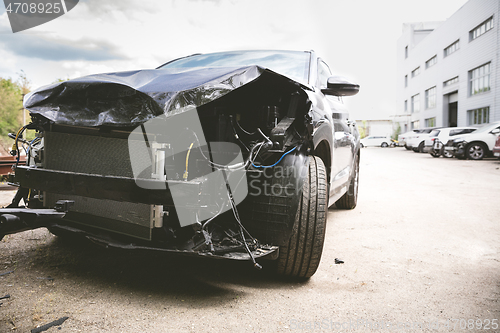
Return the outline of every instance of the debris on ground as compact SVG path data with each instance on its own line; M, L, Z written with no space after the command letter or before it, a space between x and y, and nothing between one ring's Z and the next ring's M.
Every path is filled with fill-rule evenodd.
M63 317L59 319L52 322L39 327L35 328L31 330L31 333L38 333L43 332L54 326L59 326L70 317Z

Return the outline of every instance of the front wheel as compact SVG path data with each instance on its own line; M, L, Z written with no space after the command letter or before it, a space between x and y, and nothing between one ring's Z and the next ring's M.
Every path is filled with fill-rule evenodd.
M441 156L441 153L438 151L434 150L434 149L433 147L430 151L430 155L433 157L437 158Z
M388 147L388 144L385 142L384 141L381 145L382 148Z
M480 160L484 158L486 154L486 149L484 144L480 143L471 143L466 146L465 151L465 157L469 159L476 160Z
M424 151L425 142L421 142L418 146L417 148L417 152L421 153L425 152Z
M312 276L316 271L319 265L323 249L326 227L326 220L328 199L326 170L323 161L318 157L310 156L309 159L308 175L304 181L299 207L296 216L291 237L286 246L281 246L279 250L279 256L277 264L277 273L283 275L298 278L306 279Z
M440 151L441 155L445 158L452 158L454 155L448 150L446 150L444 146L443 146Z

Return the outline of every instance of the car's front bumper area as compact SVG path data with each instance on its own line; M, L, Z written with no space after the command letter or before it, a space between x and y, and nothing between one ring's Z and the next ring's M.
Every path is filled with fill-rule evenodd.
M465 141L460 141L456 142L450 139L444 147L444 151L445 150L452 155L458 158L463 158L465 155Z
M133 178L87 174L65 171L18 166L15 170L15 175L11 183L19 186L20 197L26 197L29 188L35 189L39 196L31 195L30 204L33 208L16 207L19 201L10 208L0 209L0 237L27 230L46 227L56 235L80 235L100 245L128 250L142 250L240 260L253 260L258 258L277 259L279 246L259 242L248 234L244 236L246 245L240 240L242 233L237 224L228 222L223 218L213 226L218 230L203 230L199 224L173 230L168 224L169 218L175 218L176 213L175 208L159 222L149 218L150 207L161 206L166 212L175 205L168 186L175 185L180 181L167 181L167 190L151 190L138 186ZM182 181L185 197L193 199L186 202L184 208L193 210L206 206L201 200L200 193L201 181ZM97 208L91 213L86 212L89 208L89 203L94 206L102 202L111 217L101 214ZM57 202L54 209L50 208L50 199L55 197L70 199ZM72 208L68 205L60 209L61 204L68 201L76 205ZM129 220L140 213L144 215L134 221ZM166 182L149 179L150 185L156 182ZM122 210L122 214L116 214L116 210ZM129 216L126 210L133 211Z

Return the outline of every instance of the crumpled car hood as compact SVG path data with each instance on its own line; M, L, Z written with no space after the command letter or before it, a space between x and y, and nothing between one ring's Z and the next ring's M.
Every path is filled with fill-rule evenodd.
M264 75L281 76L281 75L258 66L248 66L239 68L204 68L185 70L181 71L170 69L143 70L91 75L42 87L28 94L24 101L24 107L29 110L32 115L39 115L55 123L82 126L128 126L143 123L162 114L171 115L184 108L190 106L198 107L221 97L232 91L249 83ZM303 85L284 77L283 78L299 86Z

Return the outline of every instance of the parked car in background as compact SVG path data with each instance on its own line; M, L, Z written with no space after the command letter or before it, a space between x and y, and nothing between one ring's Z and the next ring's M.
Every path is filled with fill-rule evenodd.
M500 136L498 136L493 149L493 155L496 157L500 159Z
M429 153L434 157L438 157L444 154L444 145L453 137L459 135L467 134L477 130L477 127L470 127L451 127L445 128L435 129L429 133L429 137L425 141L423 152ZM445 157L452 157L448 152Z
M486 124L472 133L464 135L454 139L449 140L445 148L447 150L452 153L455 157L476 160L480 160L487 156L491 156L497 137L500 133L500 122L496 122L494 123Z
M421 129L419 133L415 133L415 135L409 136L406 142L407 147L415 152L423 152L425 141L429 136L429 135L435 128L424 128L426 129Z
M406 143L409 137L411 137L419 133L420 133L421 130L419 129L413 129L412 131L406 132L402 134L398 135L398 144L399 146L403 146L408 150L412 149L408 147Z
M378 147L388 147L393 144L392 143L393 141L390 136L369 136L360 140L361 147L371 147L369 146Z

